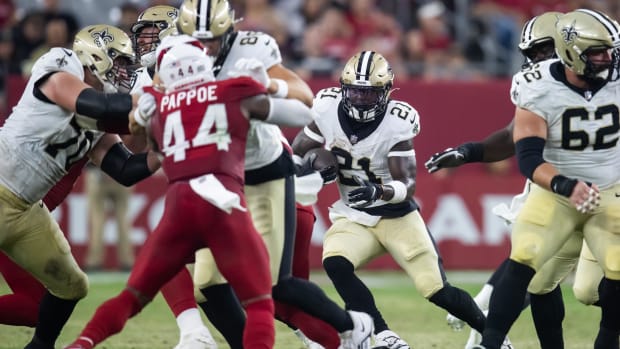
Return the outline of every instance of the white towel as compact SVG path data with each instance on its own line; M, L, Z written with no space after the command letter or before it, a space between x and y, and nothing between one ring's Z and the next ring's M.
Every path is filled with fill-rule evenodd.
M190 180L189 182L193 191L207 201L229 214L232 212L232 209L237 209L246 213L246 208L241 205L241 200L239 195L226 189L222 183L212 174L208 174Z
M323 180L318 172L314 172L311 174L300 177L295 176L295 191L296 201L302 205L311 205L317 202L317 197L318 193L323 186Z

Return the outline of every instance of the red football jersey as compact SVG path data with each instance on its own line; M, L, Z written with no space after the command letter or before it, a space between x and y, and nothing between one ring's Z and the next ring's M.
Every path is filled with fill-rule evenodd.
M194 178L208 173L229 175L243 183L246 140L250 122L242 113L240 103L244 98L267 93L264 87L248 76L232 79L207 83L188 89L165 93L156 90L150 87L144 89L156 97L158 108L150 123L151 135L164 157L162 167L169 182Z
M70 168L68 172L55 186L51 188L43 199L44 203L49 210L52 211L63 202L72 190L85 165L90 159L86 156L79 161L73 164Z

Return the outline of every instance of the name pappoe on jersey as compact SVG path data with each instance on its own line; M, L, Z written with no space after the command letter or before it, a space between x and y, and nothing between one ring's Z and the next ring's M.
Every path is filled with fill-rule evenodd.
M208 101L213 101L217 100L215 92L217 85L211 85L207 86L201 86L197 88L178 92L178 93L167 94L162 97L160 111L167 111L178 108L183 103L186 105L190 105L194 101L201 103Z

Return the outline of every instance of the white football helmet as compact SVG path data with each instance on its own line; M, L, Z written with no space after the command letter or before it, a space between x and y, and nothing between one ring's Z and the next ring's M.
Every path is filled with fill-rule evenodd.
M191 43L185 43L176 45L166 50L162 54L158 54L158 71L159 77L167 92L177 90L188 88L211 81L216 81L212 71L213 65L212 59L207 55L205 50Z

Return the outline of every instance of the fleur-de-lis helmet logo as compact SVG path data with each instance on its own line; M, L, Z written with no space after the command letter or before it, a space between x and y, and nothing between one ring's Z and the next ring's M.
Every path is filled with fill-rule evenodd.
M92 32L91 35L94 39L94 40L98 47L101 47L112 42L115 38L109 33L107 28L105 28L105 29L99 32Z
M567 26L561 29L561 34L563 39L566 43L570 43L574 41L578 36L579 35L576 29L575 28L575 21L572 22L570 26Z

